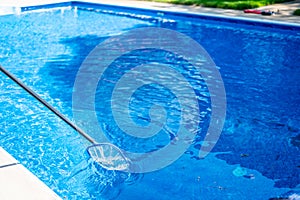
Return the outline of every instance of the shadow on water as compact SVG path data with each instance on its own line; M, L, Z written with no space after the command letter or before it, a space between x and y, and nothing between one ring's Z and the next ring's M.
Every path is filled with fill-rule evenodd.
M109 37L100 37L93 35L88 35L84 36L63 39L59 42L64 45L66 49L70 49L70 53L62 55L52 58L40 72L46 74L48 78L51 77L50 82L53 86L49 92L52 99L59 99L71 111L72 103L72 92L77 73L82 63L94 48ZM136 183L139 179L143 177L143 174L136 174L110 170L106 170L96 163L87 158L75 166L72 171L67 180L70 190L75 197L78 196L85 197L89 199L97 199L101 198L108 199L114 199L118 196L125 185L130 185Z
M227 100L227 115L224 129L218 142L212 151L218 153L217 158L224 160L230 165L239 164L243 167L259 171L265 176L275 181L275 187L282 188L296 188L300 183L299 130L299 91L300 87L298 83L300 58L299 49L299 37L294 32L286 34L283 32L266 29L249 31L249 27L243 28L209 26L209 24L179 24L175 27L166 26L165 28L174 28L192 37L200 43L208 52L218 66L225 85ZM201 149L201 144L195 144L194 149Z
M46 73L50 77L52 78L54 88L53 86L51 89L50 94L53 98L57 98L64 102L67 106L71 108L72 91L77 72L81 65L84 60L93 49L100 43L109 37L100 37L93 35L84 35L86 36L81 36L70 38L61 39L60 43L64 45L66 49L71 49L70 53L61 55L51 59L47 63L45 67L41 69L42 73Z
M299 85L295 84L298 80L299 68L294 68L299 62L297 50L290 54L290 50L284 48L298 49L298 45L288 39L280 44L279 39L269 34L263 41L256 40L255 36L249 36L248 32L242 33L237 33L233 40L224 40L212 43L227 34L232 35L231 30L218 30L211 36L205 34L211 33L204 28L192 27L195 32L194 36L202 32L203 39L198 39L207 48L220 69L223 77L228 97L228 113L224 131L214 151L220 153L217 157L232 165L239 164L243 167L257 170L267 177L276 181L275 187L287 187L294 188L300 183L299 170L299 136L298 121ZM71 48L71 54L58 56L47 63L48 66L43 68L49 75L53 75L55 89L49 93L64 102L67 106L71 108L72 90L76 74L81 64L89 53L95 46L104 41L108 37L99 37L92 35L63 39L61 43ZM277 44L276 49L272 48L272 43L266 43L270 41ZM195 149L199 149L201 145L194 145ZM232 48L232 44L236 44L236 48ZM284 52L286 56L280 56ZM249 44L249 40L254 43ZM230 154L224 153L229 151ZM289 121L297 121L292 123Z

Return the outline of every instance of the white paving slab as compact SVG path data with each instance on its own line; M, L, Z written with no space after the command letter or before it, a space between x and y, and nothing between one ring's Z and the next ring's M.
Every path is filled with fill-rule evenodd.
M19 162L14 158L7 152L1 147L0 148L0 169L3 166L14 164Z
M1 164L5 164L0 166L0 200L62 200L59 196L40 180L22 165L18 163L15 159L2 148L0 146L0 158Z

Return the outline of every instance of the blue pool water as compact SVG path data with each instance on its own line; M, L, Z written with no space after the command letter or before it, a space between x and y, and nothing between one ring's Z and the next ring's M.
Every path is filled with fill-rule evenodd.
M64 7L24 12L19 15L0 16L0 64L14 74L67 117L72 119L72 91L77 72L84 59L96 45L113 36L141 27L161 27L177 31L191 37L204 47L219 68L226 89L227 108L225 125L219 140L210 154L201 160L197 156L210 120L210 97L206 86L201 78L194 78L195 72L181 59L169 53L149 49L137 52L132 52L115 61L99 83L96 98L96 109L99 122L112 142L133 151L154 151L167 144L172 136L161 133L153 140L138 140L122 136L113 120L110 108L110 96L116 80L132 65L137 65L146 62L162 62L170 64L193 83L199 102L201 126L192 145L176 162L160 170L142 174L108 171L87 162L85 150L89 143L77 133L0 72L0 117L0 144L11 154L64 199L241 199L269 199L275 197L287 197L293 194L300 194L300 83L300 29L285 27L268 27L248 25L234 21L219 21L199 18L142 12L120 10L110 7L91 9L92 5L78 4L78 7ZM134 95L134 99L130 106L132 118L143 126L149 122L148 108L154 101L166 107L172 105L167 111L168 133L178 129L178 103L172 92L165 90L159 86L149 85L139 89ZM84 128L84 122L79 124Z

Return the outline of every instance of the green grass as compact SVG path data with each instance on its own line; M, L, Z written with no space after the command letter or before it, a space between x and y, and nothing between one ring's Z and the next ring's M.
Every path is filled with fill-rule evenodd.
M151 0L149 1L154 1L161 2L177 4L188 5L194 5L208 7L220 8L229 9L241 10L246 9L255 8L272 4L276 3L280 3L289 1L291 0Z
M295 15L300 16L300 9L296 9L293 13L293 15Z

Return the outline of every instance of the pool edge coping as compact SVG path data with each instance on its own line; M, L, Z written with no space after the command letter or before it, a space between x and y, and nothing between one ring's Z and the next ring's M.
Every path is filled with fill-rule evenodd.
M33 199L31 198L37 199L36 197L47 200L61 200L62 198L41 180L31 172L23 165L19 162L9 153L2 147L0 145L0 157L1 161L0 166L0 176L6 176L0 179L0 185L2 189L5 188L6 190L1 192L0 197L5 199L8 198L10 199L16 197L22 197L22 199L27 198Z
M164 14L182 17L190 17L199 18L205 20L212 20L233 23L239 23L247 25L255 25L268 28L274 28L274 27L278 28L287 29L291 28L293 29L300 30L300 23L296 23L292 22L275 20L256 18L236 16L232 16L213 13L215 14L200 12L191 11L173 10L167 10L167 8L156 8L143 5L142 6L126 5L117 5L117 3L111 2L113 3L102 2L99 0L75 0L73 1L62 1L51 3L36 3L35 5L19 6L18 8L23 12L45 8L49 8L65 6L75 6L79 4L86 5L96 6L109 7L119 9L127 9L129 12L134 10L142 12L150 12L150 14L157 13L162 13Z
M102 3L98 2L94 2L83 0L73 0L75 1L70 1L72 5L78 3L103 6L130 9L134 9L139 11L154 12L165 13L173 15L179 15L182 17L188 17L195 16L199 18L205 19L210 18L210 20L214 20L223 21L232 22L232 23L240 21L244 23L244 24L255 23L262 25L266 24L271 25L285 26L285 27L289 26L296 27L300 29L300 23L295 23L283 21L273 20L254 18L247 17L233 16L224 15L213 13L215 14L206 13L202 12L186 11L175 10L172 11L164 9L158 9L154 8L144 7L134 6L136 7L122 5L110 4Z

